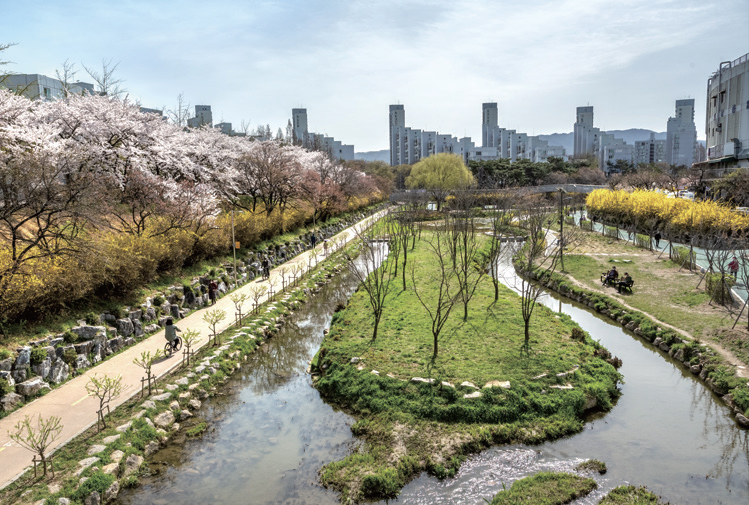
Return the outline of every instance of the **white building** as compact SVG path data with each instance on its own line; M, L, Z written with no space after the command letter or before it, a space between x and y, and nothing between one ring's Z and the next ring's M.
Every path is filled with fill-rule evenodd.
M598 155L600 150L599 141L600 130L594 126L594 115L593 106L587 106L583 107L577 107L576 114L576 121L574 124L574 131L573 136L574 140L573 153L575 157L592 154Z
M354 159L354 146L343 144L332 137L309 131L308 125L307 110L304 108L292 108L292 143L311 150L316 150L327 152L332 159L348 161Z
M665 149L666 161L669 165L678 165L691 166L694 162L697 143L696 127L694 121L694 99L684 99L682 100L676 100L675 111L675 116L668 119L667 126L667 136Z
M749 167L749 53L733 61L721 63L717 71L708 79L707 88L706 131L708 164L713 168Z
M187 126L191 128L198 128L204 126L213 127L213 122L212 117L211 106L207 105L195 105L195 117L187 119Z
M0 87L4 87L33 100L42 99L46 101L63 98L65 85L58 79L39 74L12 74L3 77L0 83ZM94 85L89 83L77 82L68 85L68 93L75 94L81 94L85 92L94 93Z
M655 134L651 132L649 140L635 141L634 157L633 161L635 165L665 163L666 159L665 155L666 149L666 140L661 139L659 140L655 139Z

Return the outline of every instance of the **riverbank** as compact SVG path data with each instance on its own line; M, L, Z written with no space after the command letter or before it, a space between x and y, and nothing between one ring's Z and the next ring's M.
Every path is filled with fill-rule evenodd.
M739 425L749 428L749 332L742 326L731 328L740 308L730 304L725 306L712 302L710 293L698 288L701 276L683 268L658 251L653 252L589 232L583 234L575 249L565 255L565 270L553 275L547 287L579 302L609 317L650 342L679 361L693 374L699 376L712 391L721 396L733 412ZM614 265L623 273L628 271L636 282L631 293L620 293L614 288L600 285L600 273L610 270Z
M607 351L580 330L569 317L556 315L544 307L538 306L531 322L531 350L523 353L523 327L519 297L508 289L500 286L500 301L494 303L494 286L488 277L482 278L470 303L468 321L462 321L463 306L457 307L442 330L437 358L432 360L432 334L426 313L412 289L391 292L375 341L371 340L372 321L364 288L353 295L347 307L336 315L314 364L321 375L316 385L322 394L358 418L351 431L365 442L361 451L325 466L320 475L324 485L341 491L343 501L396 496L403 485L424 470L441 478L454 475L466 455L498 443L524 442L537 443L581 430L583 412L592 409L608 410L618 395L619 373L604 359L611 358ZM432 232L424 232L414 251L409 252L409 267L416 266L409 285L416 281L425 299L432 299L438 286L431 282L436 265L431 261L426 243Z
M71 503L89 503L96 496L103 502L115 499L120 490L138 485L139 476L150 474L148 459L174 439L199 437L212 427L201 420L200 410L205 399L221 393L221 388L232 374L240 370L244 363L281 329L289 316L343 268L343 254L338 252L316 268L302 281L278 297L263 304L240 325L221 333L219 340L223 345L204 348L198 352L191 366L179 368L156 383L152 395L133 399L113 411L106 429L91 428L71 442L55 452L53 461L56 477L47 479L36 478L31 471L0 492L0 502L57 504L60 498Z

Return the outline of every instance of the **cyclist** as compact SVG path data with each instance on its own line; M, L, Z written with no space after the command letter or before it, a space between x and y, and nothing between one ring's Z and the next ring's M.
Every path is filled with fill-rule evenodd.
M173 320L169 317L166 321L165 332L165 337L167 341L171 344L172 348L176 350L176 345L178 341L179 337L177 336L177 332L181 332L181 330L173 324Z

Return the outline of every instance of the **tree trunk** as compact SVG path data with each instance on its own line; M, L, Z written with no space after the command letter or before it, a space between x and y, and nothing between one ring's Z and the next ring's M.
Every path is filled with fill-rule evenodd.
M372 341L375 341L377 336L378 328L381 315L375 315L375 321L373 330Z

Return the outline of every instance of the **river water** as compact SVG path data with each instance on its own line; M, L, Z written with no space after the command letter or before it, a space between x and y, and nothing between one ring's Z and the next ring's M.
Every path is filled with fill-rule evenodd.
M679 365L645 341L574 303L546 295L542 303L567 314L625 363L620 370L627 382L621 386L622 396L610 413L591 415L582 433L537 446L512 445L492 448L469 458L455 478L442 481L424 474L407 485L396 502L407 504L480 504L517 479L545 470L570 470L582 460L595 458L607 463L608 473L596 477L600 489L573 503L594 504L613 487L624 484L644 485L673 504L749 504L749 431L737 427L724 404ZM211 425L209 431L197 441L178 437L149 462L153 476L141 479L141 486L120 494L119 503L128 504L338 504L339 495L319 486L317 472L326 463L342 458L360 445L349 431L354 419L322 401L305 370L320 345L336 304L347 299L356 287L352 278L346 274L338 276L294 315L278 336L271 339L221 390L222 395L206 401L199 415ZM507 268L503 279L512 287L514 274Z

